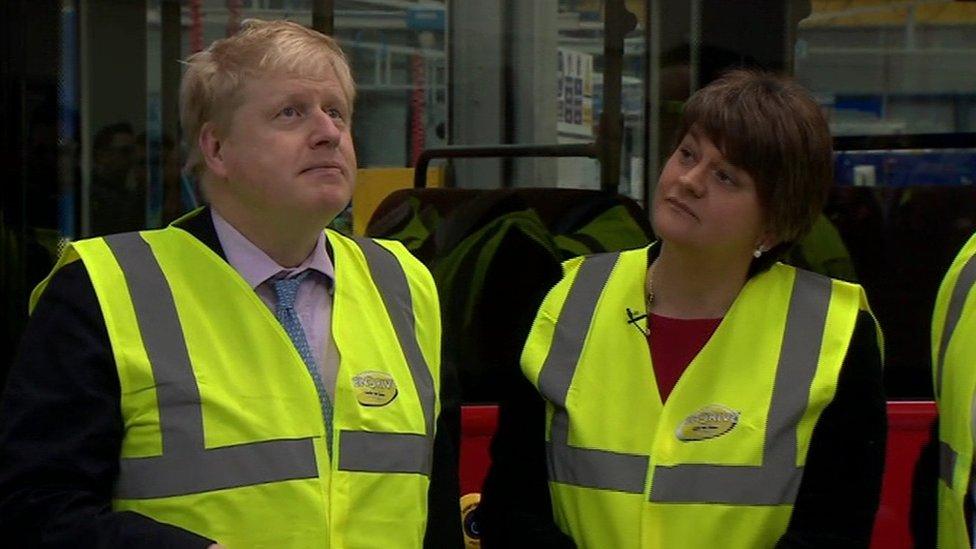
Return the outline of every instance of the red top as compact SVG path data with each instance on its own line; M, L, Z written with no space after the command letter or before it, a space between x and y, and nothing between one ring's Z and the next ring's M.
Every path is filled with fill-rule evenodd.
M679 319L650 314L650 322L648 340L654 371L662 403L666 401L672 390L686 368L707 342L723 319Z

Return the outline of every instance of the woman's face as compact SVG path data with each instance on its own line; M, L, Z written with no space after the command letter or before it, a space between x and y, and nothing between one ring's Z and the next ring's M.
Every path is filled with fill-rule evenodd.
M753 251L760 245L767 250L774 242L764 229L763 218L755 182L749 174L729 163L708 137L693 127L683 139L664 167L655 192L652 213L653 230L665 243L695 251L733 257L751 258Z

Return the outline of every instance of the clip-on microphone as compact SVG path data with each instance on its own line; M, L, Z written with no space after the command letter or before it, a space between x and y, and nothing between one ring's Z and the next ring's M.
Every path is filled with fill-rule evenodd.
M629 308L626 308L626 312L628 317L627 324L633 325L636 328L646 337L649 335L649 331L647 327L641 327L638 323L641 320L648 318L648 314L643 314L637 315L635 311Z

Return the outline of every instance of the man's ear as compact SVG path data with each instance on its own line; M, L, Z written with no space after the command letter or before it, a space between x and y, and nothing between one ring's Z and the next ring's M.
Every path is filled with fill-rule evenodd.
M215 125L211 122L206 122L201 128L198 139L198 146L200 151L209 171L215 176L222 179L227 178L227 171L223 160L221 147L222 143L221 138L217 135Z

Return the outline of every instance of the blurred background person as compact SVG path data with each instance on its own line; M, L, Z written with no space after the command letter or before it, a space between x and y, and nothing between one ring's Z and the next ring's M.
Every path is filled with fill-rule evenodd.
M141 229L145 223L144 186L138 186L134 171L136 164L136 139L131 125L125 121L102 127L96 134L93 141L93 167L91 185L92 234L100 235Z
M934 387L939 414L938 423L938 479L936 483L937 499L927 512L937 511L937 547L948 549L973 548L974 516L973 482L974 446L974 404L976 400L976 292L972 291L976 283L976 234L961 249L951 265L938 291L933 317L931 339ZM932 541L921 536L921 532L916 531L919 541ZM929 506L934 502L923 497L924 491L919 494Z

